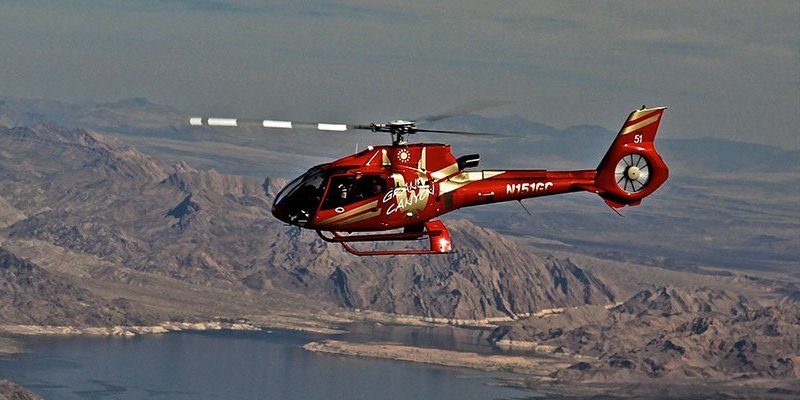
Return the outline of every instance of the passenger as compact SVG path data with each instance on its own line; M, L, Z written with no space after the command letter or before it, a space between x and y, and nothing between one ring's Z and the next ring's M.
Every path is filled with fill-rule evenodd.
M344 184L339 184L337 188L339 192L340 196L339 197L342 202L344 202L348 197L348 189L346 185Z
M372 196L380 194L383 192L383 185L378 181L376 181L373 186L373 189Z

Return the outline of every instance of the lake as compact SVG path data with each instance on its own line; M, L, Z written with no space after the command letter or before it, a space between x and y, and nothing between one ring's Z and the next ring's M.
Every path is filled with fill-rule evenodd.
M301 349L303 344L322 337L310 334L276 330L257 332L215 331L211 332L185 332L127 338L103 337L34 337L26 340L26 353L0 360L0 377L15 381L47 399L429 399L521 399L535 397L537 393L493 385L498 380L496 375L480 371L430 366L398 361L370 359L314 353ZM423 329L362 325L337 338L351 340L390 340L407 344L440 346L447 349L493 352L491 347L481 343L483 333L443 328Z

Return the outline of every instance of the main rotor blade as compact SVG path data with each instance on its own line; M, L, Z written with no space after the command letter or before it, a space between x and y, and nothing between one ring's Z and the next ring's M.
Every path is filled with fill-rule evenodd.
M252 126L268 128L289 129L314 129L324 131L337 131L341 132L351 130L372 130L371 125L355 124L327 123L305 122L300 122L276 120L244 119L228 118L216 118L212 117L208 118L194 117L189 119L190 125L195 126L245 127Z
M456 131L450 130L428 129L415 129L415 132L425 132L436 133L455 134L464 135L483 136L487 136L504 137L508 135L496 133L478 132Z
M496 107L510 103L510 101L486 100L476 100L467 103L443 113L429 116L426 116L416 119L417 122L433 122L444 119L467 114L474 112Z

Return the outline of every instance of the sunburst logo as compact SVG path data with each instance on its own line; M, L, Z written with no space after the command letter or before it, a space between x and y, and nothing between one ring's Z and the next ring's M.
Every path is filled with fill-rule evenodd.
M398 158L401 162L405 162L409 161L411 157L410 153L407 149L403 149L398 152Z

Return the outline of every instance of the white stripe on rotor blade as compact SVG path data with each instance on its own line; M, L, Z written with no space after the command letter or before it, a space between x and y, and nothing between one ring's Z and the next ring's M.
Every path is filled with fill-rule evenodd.
M195 126L202 126L202 118L198 117L191 117L189 121L190 125Z
M236 119L226 118L208 118L208 120L207 124L210 126L223 126L236 127L237 125L237 121Z
M334 131L345 131L347 130L347 126L343 124L331 124L319 123L317 127L319 129L317 130Z
M291 129L292 127L292 122L290 121L285 121L267 120L263 120L263 124L262 122L263 127L268 128L280 128Z

